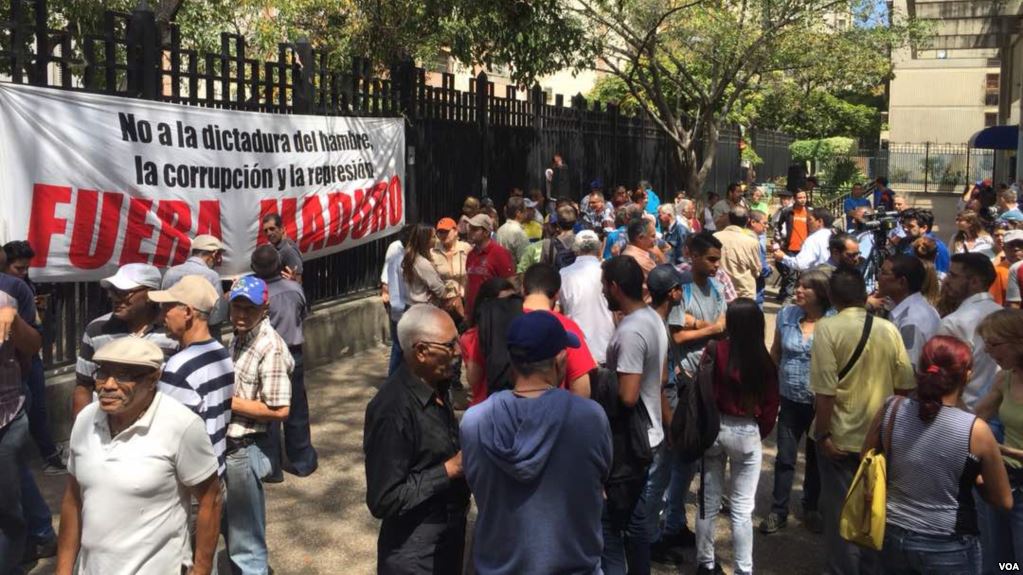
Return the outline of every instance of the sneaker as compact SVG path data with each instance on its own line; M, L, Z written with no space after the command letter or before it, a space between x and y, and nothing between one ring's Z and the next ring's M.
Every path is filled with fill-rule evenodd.
M684 563L684 554L683 547L676 542L674 535L663 535L661 539L650 545L651 555L651 560L656 563L664 565L680 565Z
M43 474L53 476L67 474L68 471L66 466L67 456L65 449L61 446L58 446L56 452L44 460L43 469Z
M697 575L723 575L723 570L719 564L715 563L712 568L708 568L703 566L699 566L696 571Z
M759 529L762 534L771 534L776 532L783 528L787 527L787 518L783 517L776 513L772 512L760 523Z
M30 539L27 542L23 553L22 564L34 563L40 559L54 557L57 553L57 538L54 537L49 539L41 541Z
M812 533L819 534L823 532L823 519L821 513L815 510L806 510L803 520L803 525Z

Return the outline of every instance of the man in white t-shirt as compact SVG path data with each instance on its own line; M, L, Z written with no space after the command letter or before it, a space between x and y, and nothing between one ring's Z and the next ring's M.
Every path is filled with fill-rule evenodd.
M920 293L926 277L926 270L921 260L917 257L904 254L895 254L886 259L877 276L878 295L885 298L890 298L894 304L888 318L898 328L913 367L917 368L920 354L925 344L937 331L941 323L941 318L937 311Z
M407 238L408 233L412 226L407 224L388 246L385 253L385 262L382 268L380 279L381 285L381 299L389 317L389 331L392 343L388 371L388 375L396 371L401 362L402 354L397 336L397 324L406 308L406 301L407 287L401 272L401 264L404 253L403 241Z
M575 235L572 249L576 256L576 261L560 270L562 284L559 293L559 302L563 313L578 324L584 335L587 345L598 364L604 364L606 360L606 349L614 330L613 318L603 294L594 287L601 281L601 266L599 258L601 247L601 241L595 232L590 230L584 230Z
M95 388L100 400L85 407L75 421L70 440L69 477L62 505L56 574L71 575L77 562L79 575L110 575L146 573L209 575L220 529L221 495L216 456L202 420L192 411L157 390L164 354L155 344L137 337L125 337L113 341L95 353ZM194 555L187 524L190 495L199 501Z
M1023 230L1009 230L1004 237L1004 251L1007 261L1012 262L1009 270L1005 301L1005 307L1019 309L1021 305L1020 275L1023 271Z
M983 319L1001 308L994 300L988 290L996 275L993 264L985 255L977 253L953 254L948 272L942 285L942 293L953 301L961 302L955 311L944 317L936 334L955 337L971 346L973 354L973 364L970 379L962 395L962 401L972 411L979 399L985 396L992 386L999 368L986 351L983 339L976 333L976 329Z
M604 262L602 280L604 294L611 311L620 311L623 315L608 346L606 358L607 369L617 374L619 401L624 406L644 409L649 418L648 438L651 449L655 450L665 438L666 413L662 413L668 340L663 320L643 299L644 281L643 270L633 258L623 255ZM625 526L615 526L605 514L605 543L603 562L606 572L624 572L626 561L631 572L649 572L650 560L650 545L654 536L653 523L647 516L648 504L641 493ZM623 541L627 538L629 542L627 549ZM644 471L642 482L646 483Z

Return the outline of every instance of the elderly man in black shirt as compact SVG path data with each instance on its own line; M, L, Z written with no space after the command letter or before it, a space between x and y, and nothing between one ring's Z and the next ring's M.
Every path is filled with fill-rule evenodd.
M397 327L398 337L403 353L403 364L387 380L367 407L365 420L364 447L367 482L367 505L374 516L383 520L378 540L378 574L429 574L440 573L456 575L461 573L469 492L463 473L459 437L459 425L452 409L449 388L459 354L456 326L447 313L431 305L421 304L407 309Z

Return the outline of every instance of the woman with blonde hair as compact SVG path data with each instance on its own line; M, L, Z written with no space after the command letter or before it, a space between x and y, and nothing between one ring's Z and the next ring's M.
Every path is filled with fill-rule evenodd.
M913 254L924 263L926 274L924 282L921 288L921 293L929 303L937 309L942 316L954 311L955 307L942 313L940 305L941 301L940 284L941 279L935 267L935 262L937 255L937 244L934 239L923 236L912 242Z
M982 253L990 257L994 257L994 242L990 235L984 228L979 215L973 210L967 209L960 212L956 217L956 225L958 230L953 237L950 245L952 253Z
M994 560L998 562L1023 562L1023 344L1023 310L1006 309L992 313L982 320L976 330L984 342L985 352L1001 367L988 394L981 399L976 406L977 416L986 419L998 418L1004 428L1004 442L1000 446L1012 491L1012 507L1008 514L996 518L998 524L988 526L995 535L993 542Z

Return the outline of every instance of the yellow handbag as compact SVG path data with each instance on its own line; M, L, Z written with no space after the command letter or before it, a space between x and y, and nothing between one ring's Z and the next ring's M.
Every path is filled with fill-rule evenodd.
M868 451L862 460L845 499L840 519L840 536L848 541L870 549L880 550L883 545L886 517L886 452L890 452L891 444L891 436L897 409L903 398L899 396L892 404L892 415L886 428L887 449L882 442L882 450L872 449Z

